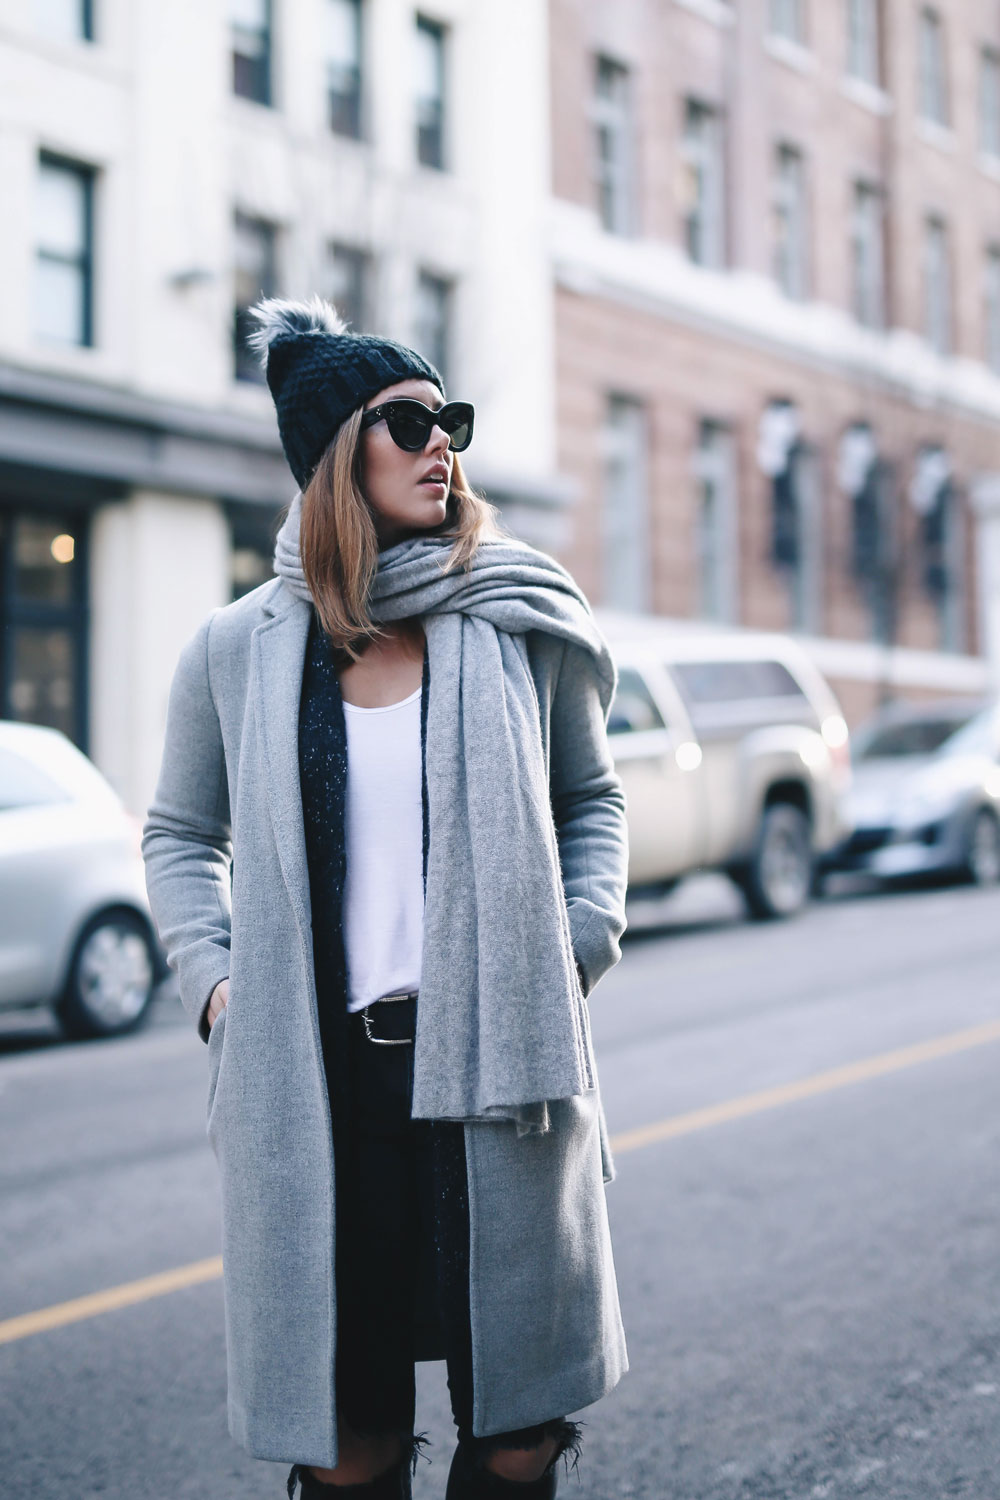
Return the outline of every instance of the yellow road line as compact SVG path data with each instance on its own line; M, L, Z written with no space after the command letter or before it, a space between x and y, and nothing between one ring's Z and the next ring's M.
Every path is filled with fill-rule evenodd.
M671 1117L611 1137L612 1150L618 1154L671 1139L817 1095L1000 1040L1000 1019L812 1075L800 1080ZM221 1277L222 1257L214 1257L0 1322L0 1344L8 1343Z
M611 1138L612 1149L618 1154L692 1133L708 1127L742 1118L800 1100L830 1092L856 1083L902 1070L912 1066L1000 1040L1000 1020L981 1025L841 1066L789 1083L735 1098L620 1133Z
M218 1278L222 1273L222 1258L217 1256L197 1262L0 1322L0 1344L12 1342L40 1332L63 1326Z

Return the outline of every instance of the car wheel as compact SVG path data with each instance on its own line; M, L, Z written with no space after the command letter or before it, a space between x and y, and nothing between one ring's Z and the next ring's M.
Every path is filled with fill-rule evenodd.
M974 884L981 886L990 886L1000 883L1000 823L992 811L984 807L979 809L975 815L969 832L966 860L967 873Z
M155 989L155 958L151 937L140 917L129 911L109 911L92 918L80 934L71 960L66 987L55 1011L66 1035L81 1038L119 1035L136 1028L147 1018Z
M810 898L814 874L814 861L809 820L803 811L792 803L776 802L765 808L753 853L741 883L751 916L758 920L769 920L794 915L806 906Z

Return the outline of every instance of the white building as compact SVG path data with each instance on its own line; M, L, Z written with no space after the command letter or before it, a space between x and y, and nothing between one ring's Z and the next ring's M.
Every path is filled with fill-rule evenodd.
M544 253L549 186L547 8L543 0L511 0L502 6L443 0L419 8L392 0L0 0L0 169L6 233L0 238L0 602L0 715L58 725L88 751L136 813L143 813L155 787L169 683L179 649L210 609L268 577L276 517L296 489L280 452L269 394L241 349L241 308L264 294L331 296L355 325L413 343L443 368L450 393L477 403L477 436L467 469L525 537L557 547L567 488L556 476L552 285Z

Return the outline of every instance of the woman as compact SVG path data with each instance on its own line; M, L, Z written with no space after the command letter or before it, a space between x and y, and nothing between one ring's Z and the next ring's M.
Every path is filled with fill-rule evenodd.
M351 334L328 303L266 300L253 311L284 450L300 489L277 540L276 579L210 615L183 651L171 689L162 770L142 838L150 903L182 996L209 1049L208 1132L221 1174L230 1433L256 1457L291 1462L288 1496L408 1497L422 1436L414 1434L413 1360L445 1358L458 1438L447 1498L555 1496L557 1458L580 1450L580 1427L565 1417L609 1392L627 1367L604 1198L613 1174L592 1051L586 996L620 956L627 854L623 794L607 748L606 723L616 672L583 594L560 564L502 532L492 507L469 492L458 456L472 438L473 409L446 401L440 374L414 351L386 339Z

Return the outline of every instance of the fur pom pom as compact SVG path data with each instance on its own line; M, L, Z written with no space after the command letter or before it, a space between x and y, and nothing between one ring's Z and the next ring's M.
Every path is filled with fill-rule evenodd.
M248 335L247 343L260 357L262 364L266 366L270 348L279 338L313 333L328 334L341 334L347 332L348 326L332 304L315 294L307 300L301 301L267 297L249 309L249 314L261 325Z

